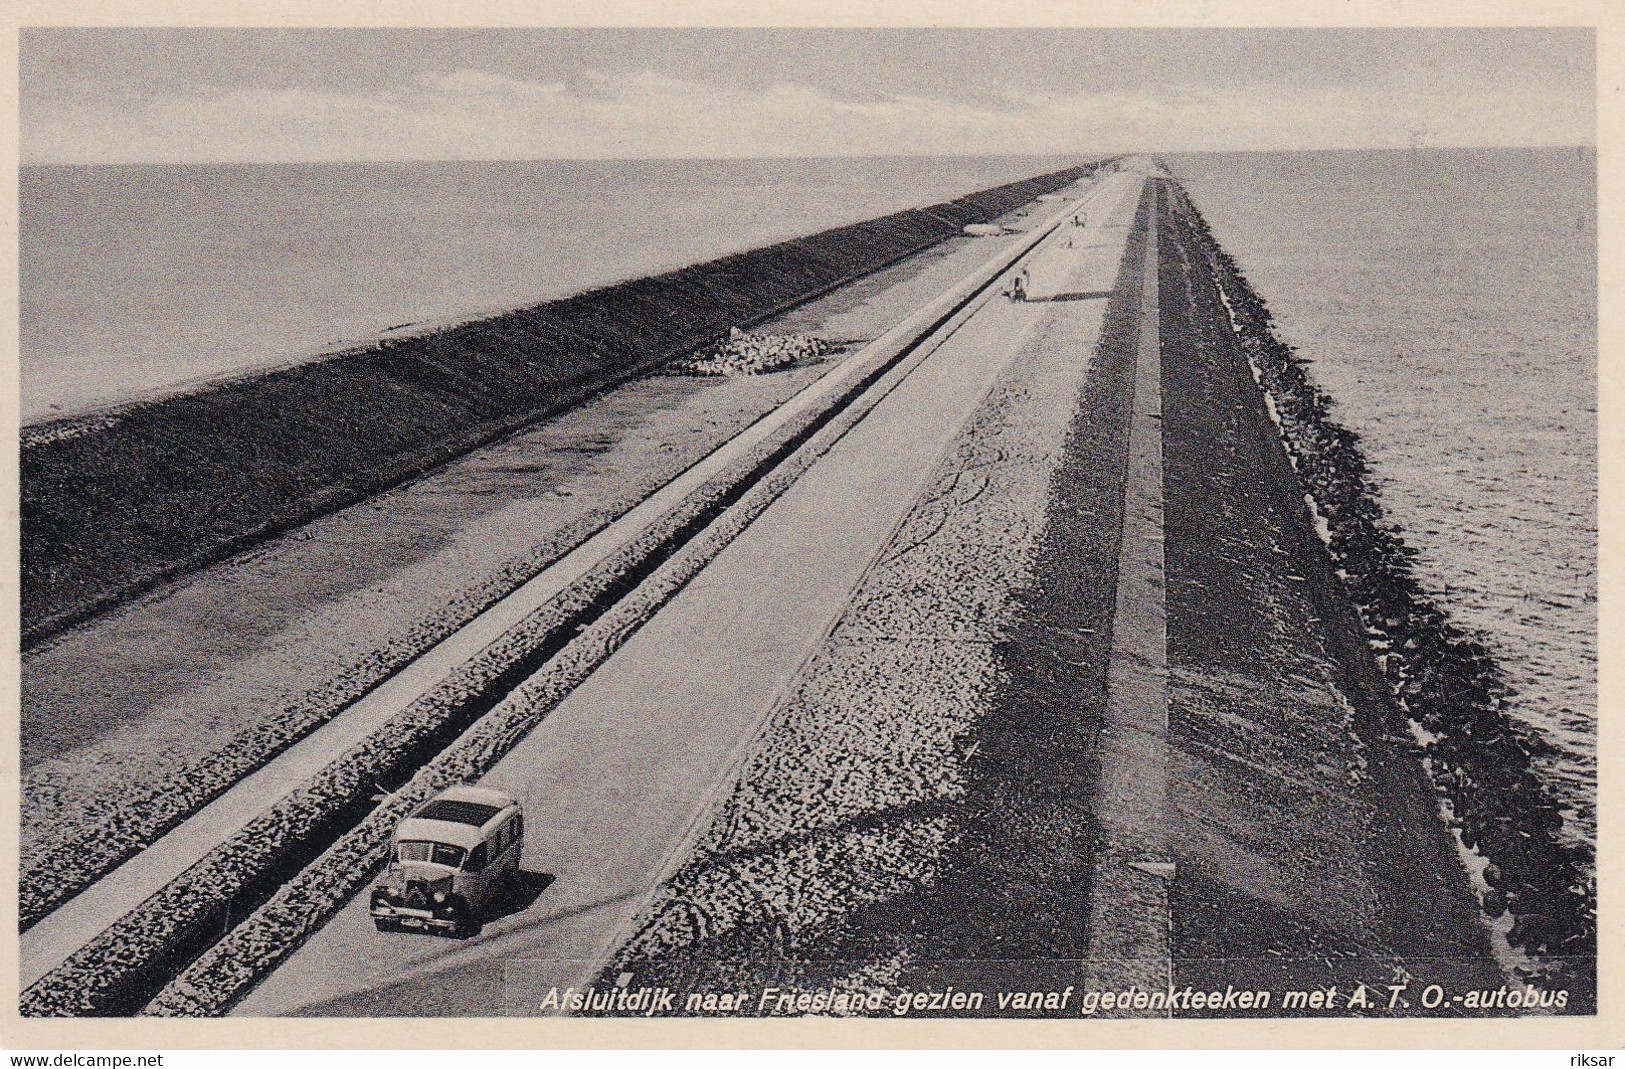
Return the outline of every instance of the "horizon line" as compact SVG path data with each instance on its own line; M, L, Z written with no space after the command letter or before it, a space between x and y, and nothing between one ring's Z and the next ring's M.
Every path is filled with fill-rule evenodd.
M1510 150L1597 151L1595 143L1425 145L1409 146L1336 146L1281 148L1213 149L1119 149L1106 151L917 153L788 154L720 156L643 155L482 157L478 156L412 157L298 158L150 159L95 161L49 160L19 161L18 168L75 167L200 166L277 166L445 164L466 163L731 162L779 160L1042 159L1077 158L1090 161L1124 155L1175 156L1198 155L1239 155L1356 152L1387 152L1402 153Z

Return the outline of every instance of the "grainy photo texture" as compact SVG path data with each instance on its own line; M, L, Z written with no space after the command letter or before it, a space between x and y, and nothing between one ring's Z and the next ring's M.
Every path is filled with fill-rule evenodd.
M1597 205L1595 33L1587 29L242 29L24 27L20 36L20 1013L23 1017L1356 1018L1583 1016L1597 1013Z

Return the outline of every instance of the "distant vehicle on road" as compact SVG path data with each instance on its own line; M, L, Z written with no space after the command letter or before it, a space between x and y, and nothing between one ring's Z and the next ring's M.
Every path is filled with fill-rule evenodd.
M478 933L482 910L508 887L519 869L523 838L523 818L519 802L501 792L460 785L444 791L401 822L393 835L388 869L371 891L371 913L379 932L407 929L442 931L461 939Z

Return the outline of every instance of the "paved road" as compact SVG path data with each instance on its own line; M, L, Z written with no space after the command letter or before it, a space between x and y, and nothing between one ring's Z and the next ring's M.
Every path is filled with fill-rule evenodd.
M463 944L428 936L376 934L358 897L238 1007L238 1014L479 1015L532 1012L550 986L587 983L615 948L646 898L679 860L784 688L839 614L866 568L921 492L942 453L1049 306L992 299L951 332L893 392L504 760L484 781L519 795L527 808L526 868L552 878L530 880L534 902L488 923L482 936ZM1033 253L1033 277L1112 277L1139 193L1139 175L1105 178L1089 207L1087 228L1062 227Z
M671 511L691 492L722 473L786 423L808 411L828 406L831 398L871 371L873 362L858 355L833 369L658 490L310 735L249 776L21 935L19 942L21 982L26 988L69 956L327 766L329 762L385 724L532 612ZM915 318L935 316L952 300L933 302L882 338L907 335ZM1070 246L1059 249L1063 258L1075 258L1082 253ZM1054 253L1039 258L1054 271Z

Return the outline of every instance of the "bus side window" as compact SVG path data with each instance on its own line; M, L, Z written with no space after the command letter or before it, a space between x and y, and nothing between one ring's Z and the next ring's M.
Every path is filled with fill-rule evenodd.
M516 815L508 825L510 843L522 843L523 837L523 819L522 815Z
M488 843L482 842L471 851L464 870L473 873L479 873L486 867L488 856Z

